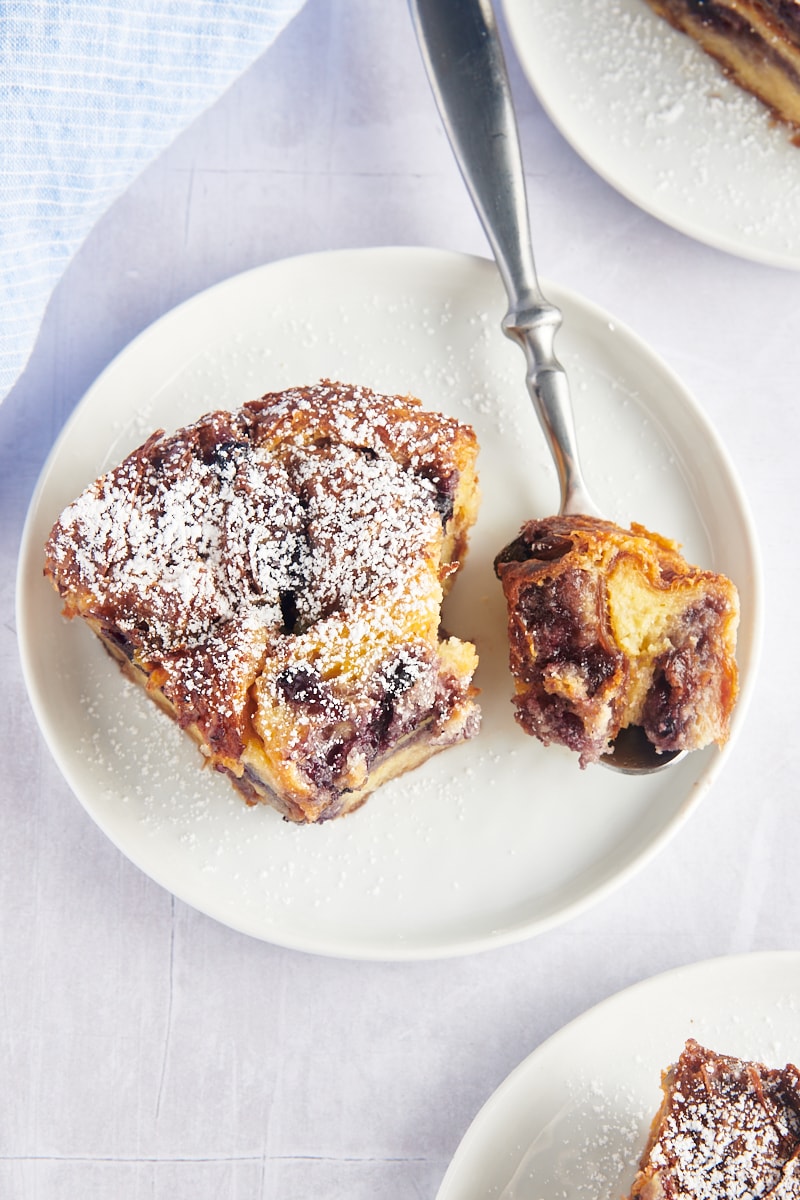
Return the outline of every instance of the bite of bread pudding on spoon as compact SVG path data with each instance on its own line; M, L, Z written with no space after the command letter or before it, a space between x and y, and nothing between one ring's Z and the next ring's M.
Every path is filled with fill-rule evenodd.
M661 753L693 750L728 739L730 716L737 696L736 637L739 613L737 590L727 577L689 565L675 543L634 523L629 530L598 517L561 515L525 523L517 537L498 554L494 565L507 601L511 672L514 676L516 717L522 728L545 744L560 743L578 753L582 767L610 753L620 732L633 726L642 729L649 742Z

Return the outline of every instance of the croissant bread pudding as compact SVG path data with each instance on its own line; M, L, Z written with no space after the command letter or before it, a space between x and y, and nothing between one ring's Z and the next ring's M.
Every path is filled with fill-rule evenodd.
M778 119L788 124L793 130L792 141L800 142L800 3L796 0L647 0L651 8L677 28L690 36L710 55L715 58L739 85L759 98Z
M507 601L510 666L514 677L516 717L523 729L547 745L559 742L579 754L582 767L611 752L619 730L638 725L659 751L691 750L726 740L738 686L735 652L739 608L736 588L726 577L689 566L674 543L635 524L628 530L603 520L586 516L558 516L525 523L516 539L499 553L494 564Z
M294 822L318 822L357 808L378 785L477 732L480 718L471 681L478 659L473 645L439 633L442 594L458 569L477 510L476 438L470 426L421 408L418 400L325 381L318 385L269 394L234 413L216 411L169 436L158 431L114 469L89 486L60 516L47 541L45 572L63 598L66 617L81 616L132 678L194 738L210 766L227 774L248 803L268 802Z
M662 1079L663 1102L651 1125L649 1138L629 1200L800 1200L800 1073L794 1065L772 1070L762 1064L719 1055L689 1039L677 1063L664 1072Z

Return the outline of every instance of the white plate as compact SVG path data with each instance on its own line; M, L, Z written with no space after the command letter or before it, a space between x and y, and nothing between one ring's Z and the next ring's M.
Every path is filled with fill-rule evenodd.
M774 124L764 106L725 77L718 65L692 41L652 12L643 0L504 0L509 30L525 73L557 128L591 167L633 202L675 228L714 247L772 265L800 268L800 148L792 145L785 129Z
M670 971L617 994L564 1027L529 1056L494 1093L469 1128L446 1174L436 1200L611 1200L629 1193L652 1118L660 1105L660 1072L677 1058L690 1036L714 1051L782 1067L788 1062L800 1063L800 954L786 951L721 958Z
M566 918L625 879L670 837L709 787L726 756L712 748L650 778L631 779L597 766L582 772L568 750L541 747L513 722L502 594L492 570L492 557L528 516L553 512L558 500L554 471L524 388L524 356L499 332L504 300L495 269L488 261L433 250L383 249L337 252L275 263L226 281L167 315L126 348L88 392L52 453L32 502L21 553L18 595L19 642L29 690L42 730L65 777L94 820L132 861L182 899L229 925L273 942L337 956L396 959L464 953L520 939ZM429 405L473 422L480 438L483 504L467 563L445 611L448 629L478 641L484 726L479 739L448 751L375 795L358 813L317 828L285 824L270 808L247 809L223 778L200 770L197 749L119 673L85 626L64 624L55 595L42 578L42 547L56 515L86 484L161 425L171 429L214 407L233 407L270 389L313 381L322 376L367 384L382 391L416 393ZM733 729L739 729L753 674L760 611L758 563L747 510L723 450L705 419L671 374L629 333L586 304L551 287L566 316L558 347L571 375L587 473L602 508L622 523L634 518L682 541L690 558L734 577L742 593L741 665L743 694Z

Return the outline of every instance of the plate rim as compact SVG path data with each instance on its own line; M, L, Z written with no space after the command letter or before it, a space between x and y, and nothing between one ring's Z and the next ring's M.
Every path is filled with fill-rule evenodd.
M508 31L523 74L549 120L572 149L596 175L623 197L642 211L689 239L742 260L789 271L800 271L800 244L795 249L783 251L760 245L742 236L719 234L712 228L675 212L668 204L659 204L657 198L646 196L612 169L604 157L596 153L588 139L580 135L569 122L565 120L551 94L543 89L530 62L520 31L524 0L502 0L503 10ZM697 44L693 43L701 55L705 53ZM664 20L651 13L655 20Z
M715 452L739 503L739 515L746 531L748 555L754 567L751 583L753 598L750 613L750 662L735 712L729 746L718 752L688 797L647 846L611 876L553 912L518 921L491 934L466 935L435 944L395 940L379 948L371 944L354 947L347 936L332 946L329 937L292 936L259 931L257 920L232 921L201 904L152 869L113 832L96 805L87 800L73 781L73 773L50 733L50 718L43 703L27 651L31 635L24 601L29 569L39 548L32 536L41 498L72 430L96 392L102 390L108 378L155 328L207 301L210 295L238 285L244 278L317 260L417 255L446 269L471 266L483 271L494 266L489 258L463 252L419 246L378 246L310 252L257 266L227 278L198 293L163 314L128 342L89 386L65 422L42 467L27 510L17 558L16 607L19 652L27 694L44 741L63 778L87 814L123 855L165 890L223 925L278 946L324 956L369 961L420 961L458 957L528 940L569 920L604 899L647 865L689 818L716 779L743 724L757 678L764 624L763 575L759 545L747 496L725 446L706 413L670 366L630 327L595 302L567 288L550 283L544 286L604 324L612 319L616 334L627 339L639 355L656 365L712 441Z
M483 1134L485 1125L490 1125L496 1109L502 1110L508 1098L537 1067L540 1059L544 1059L562 1041L567 1041L591 1022L602 1019L606 1012L649 991L657 992L683 980L717 975L726 970L742 969L749 965L793 963L800 970L800 951L788 947L781 949L762 949L729 954L721 953L711 957L680 964L640 979L614 992L578 1014L545 1038L510 1071L488 1096L468 1124L447 1167L436 1195L436 1200L467 1200L463 1193L453 1191L455 1173L460 1169L459 1156L471 1150L471 1141ZM658 1073L668 1064L660 1063L655 1067L654 1084L658 1083Z

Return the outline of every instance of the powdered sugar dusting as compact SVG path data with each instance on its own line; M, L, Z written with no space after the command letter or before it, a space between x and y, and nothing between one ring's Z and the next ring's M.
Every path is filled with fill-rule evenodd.
M119 605L118 626L133 632L145 620L147 643L164 650L196 645L212 626L257 611L263 624L275 624L280 618L279 591L293 585L292 563L301 528L299 508L285 468L265 462L247 449L221 451L211 466L173 442L162 439L149 443L148 454L134 455L88 490L64 511L52 545L55 560L65 563L73 562L80 586L96 594L102 603Z
M721 1056L690 1041L665 1082L665 1107L657 1136L643 1167L643 1174L633 1194L637 1195L648 1179L657 1178L671 1194L691 1200L712 1200L723 1195L728 1200L773 1196L779 1184L783 1195L800 1197L800 1176L795 1175L792 1161L800 1151L800 1074L792 1065L776 1070L728 1056Z
M60 575L93 595L92 608L114 610L115 624L151 652L195 648L221 627L236 621L244 632L259 626L277 634L287 622L284 597L293 596L292 624L310 625L349 604L401 586L417 553L437 536L436 483L423 472L435 466L430 446L419 448L415 471L394 459L362 416L343 410L323 442L306 439L305 424L282 440L279 454L257 442L243 417L217 413L170 437L159 434L87 490L65 510L53 534L49 554ZM309 398L298 395L283 404L284 413L310 413ZM412 445L419 433L409 425L402 433Z

